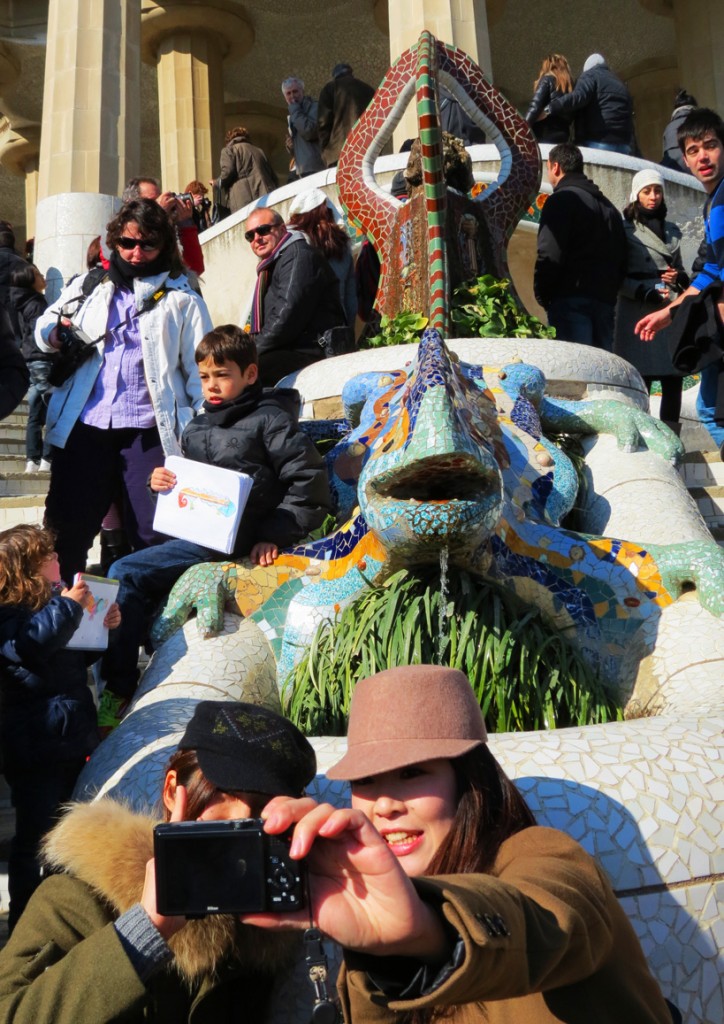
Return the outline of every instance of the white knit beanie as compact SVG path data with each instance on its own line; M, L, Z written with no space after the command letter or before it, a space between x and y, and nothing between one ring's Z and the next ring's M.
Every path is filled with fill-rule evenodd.
M629 198L630 202L636 201L641 190L648 185L658 185L664 190L664 181L663 177L659 171L652 168L648 168L638 172L632 179L630 196Z
M586 60L583 66L583 71L585 72L599 65L605 65L606 63L605 58L599 53L592 53Z
M293 200L289 208L288 215L301 214L308 213L327 202L327 196L321 189L314 187L299 193Z

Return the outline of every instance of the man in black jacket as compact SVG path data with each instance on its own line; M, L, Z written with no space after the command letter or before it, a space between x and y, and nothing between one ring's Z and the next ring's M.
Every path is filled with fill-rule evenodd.
M549 324L555 328L558 338L612 351L615 304L626 266L626 241L621 215L593 182L583 174L583 160L579 149L571 143L563 143L551 148L547 164L548 178L554 190L542 209L538 238L538 253L535 267L534 288L536 299L547 311Z
M251 331L255 338L258 354L259 377L265 386L272 386L282 377L321 359L325 355L319 341L328 329L346 325L346 317L340 301L337 278L322 253L311 247L303 233L286 227L280 215L269 208L256 208L247 219L245 237L259 261L251 314Z
M594 53L588 57L573 91L554 98L545 112L552 115L570 117L575 114L575 140L578 145L629 154L634 153L633 101L624 83L610 70L602 54Z
M280 549L293 546L321 525L331 506L328 477L323 459L298 425L299 393L292 389L264 389L259 382L256 349L251 337L235 325L221 326L206 334L195 353L205 399L202 410L184 429L181 445L186 459L244 473L254 479L240 522L231 559L248 558L253 565L272 566ZM102 696L98 723L103 729L114 726L136 687L138 652L158 604L187 568L202 563L230 559L216 549L180 539L173 539L126 556L112 565L108 576L121 582L117 598L123 618L104 657L101 672L107 684ZM151 475L149 485L152 492L167 492L176 486L176 476L169 468L157 467Z
M336 166L342 148L356 122L369 105L376 90L370 85L354 76L352 68L349 64L342 62L333 67L331 80L324 85L320 93L318 104L319 141L327 167Z

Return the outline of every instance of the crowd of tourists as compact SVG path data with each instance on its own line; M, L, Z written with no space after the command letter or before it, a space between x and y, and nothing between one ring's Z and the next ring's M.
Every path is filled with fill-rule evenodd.
M284 220L272 207L256 206L245 221L244 238L258 262L249 323L213 325L202 294L200 233L211 221L207 186L194 180L180 196L141 176L129 181L120 210L89 250L86 269L48 306L41 271L16 253L12 225L0 221L0 351L8 355L0 412L7 413L30 381L26 471L50 471L45 527L23 526L0 532L0 748L17 818L9 862L11 940L0 954L0 1022L237 1021L240 1004L254 1021L284 1020L283 983L304 952L298 936L311 920L344 950L339 999L347 1022L510 1021L635 1021L657 1024L678 1020L649 971L637 939L602 871L574 840L537 822L489 750L484 722L465 675L429 665L393 669L358 683L352 702L347 753L327 775L351 783L350 807L319 805L303 793L317 770L313 749L289 721L250 704L200 703L166 771L160 796L166 822L263 817L268 836L294 831L288 857L308 866L310 908L299 913L223 915L196 921L158 911L151 821L107 799L58 815L101 734L119 723L137 687L139 654L158 604L187 567L228 557L210 547L160 535L154 529L155 499L177 483L165 460L172 455L249 474L253 484L232 554L263 567L321 526L332 505L324 461L298 423L299 393L277 381L333 352L352 349L358 302L350 240L321 189L301 189ZM563 55L552 54L543 62L527 117L539 141L552 143L546 165L552 192L541 213L534 291L560 338L616 351L662 387L661 419L678 429L683 365L702 374L698 412L717 444L724 446L723 344L692 361L690 339L703 317L721 318L724 271L724 122L684 93L676 95L676 148L667 129L665 160L682 164L706 190L703 261L690 275L682 262L680 228L667 217L665 179L653 163L634 175L626 208L619 212L584 172L580 146L636 153L631 97L599 53L588 58L576 83ZM345 138L375 92L340 63L315 102L299 78L284 79L291 172L300 178L335 165ZM99 666L104 688L98 715L86 682L89 655L67 647L91 598L83 574L94 539L109 518L122 524L125 548L113 551L104 567L120 584L117 601L105 613L111 640ZM244 128L228 132L213 198L233 213L278 186L277 174Z

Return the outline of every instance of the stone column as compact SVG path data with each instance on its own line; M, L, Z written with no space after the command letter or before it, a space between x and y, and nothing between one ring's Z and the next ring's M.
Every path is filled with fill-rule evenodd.
M674 0L673 6L680 85L695 96L700 105L710 107L724 115L724 63L721 52L722 40L724 36L724 4L719 0Z
M137 173L140 157L139 111L140 107L140 0L49 0L46 63L38 183L36 258L47 279L49 297L54 298L63 280L85 268L85 251L90 240L104 230L127 178Z
M2 141L0 145L0 164L10 172L24 178L25 186L26 226L26 238L34 238L36 227L36 213L38 182L40 126L31 124L20 127L8 126L7 132L2 132Z
M459 47L481 66L488 78L492 80L492 65L486 4L477 0L388 0L388 10L391 63L416 42L421 32L426 29L442 42ZM409 107L394 134L395 149L406 139L418 135L414 104Z
M162 4L153 2L144 5L142 20L142 55L145 62L157 64L158 76L160 136L162 179L164 188L181 191L190 180L197 179L206 182L218 171L217 164L224 134L224 108L222 62L227 55L242 56L253 44L253 30L237 4L222 0L196 5L180 0L167 0Z

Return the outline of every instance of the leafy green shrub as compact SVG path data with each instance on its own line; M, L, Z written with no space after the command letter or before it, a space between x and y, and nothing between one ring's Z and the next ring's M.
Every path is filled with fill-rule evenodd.
M388 667L413 663L441 663L462 669L471 681L491 732L520 731L597 723L621 718L620 710L579 652L559 633L546 626L538 610L526 610L496 586L464 571L450 571L446 597L442 599L439 570L401 570L380 584L373 584L332 621L321 622L305 655L284 683L285 713L308 735L345 735L352 690L357 680Z
M391 317L385 314L381 317L379 333L362 341L360 345L361 348L370 348L419 342L422 332L430 320L421 314L407 311L402 311Z
M514 337L555 338L555 329L544 324L537 317L527 314L519 305L510 289L510 280L498 279L491 275L485 275L469 282L465 282L453 291L450 315L456 337Z

